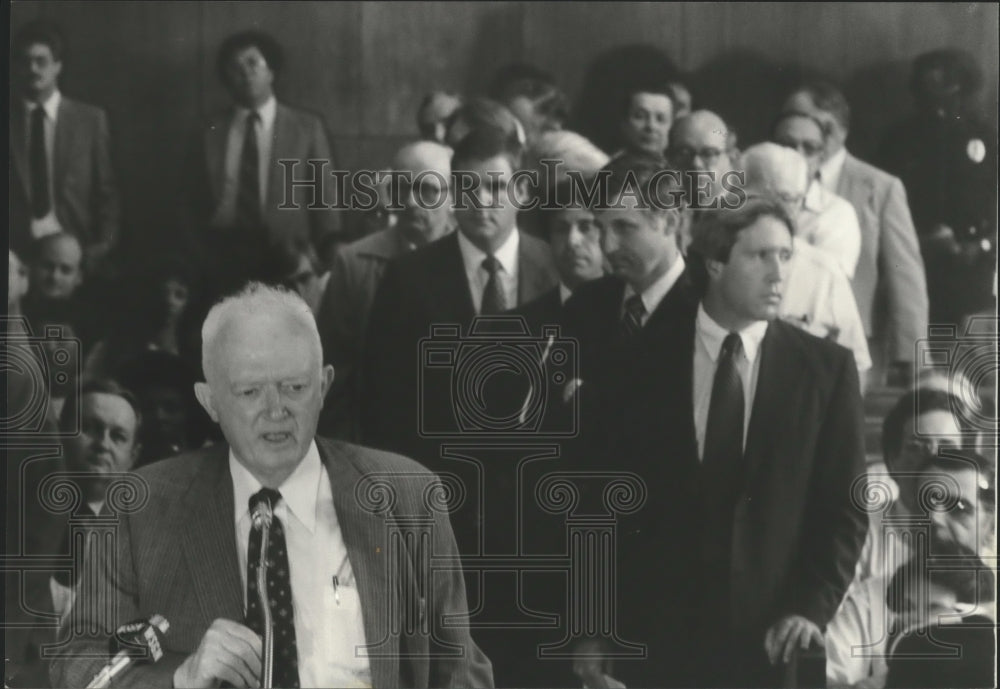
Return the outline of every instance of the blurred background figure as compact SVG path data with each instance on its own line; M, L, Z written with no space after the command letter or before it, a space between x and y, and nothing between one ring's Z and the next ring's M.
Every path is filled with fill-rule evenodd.
M17 254L13 250L9 250L7 316L22 316L22 302L29 290L29 277L28 270Z
M978 119L970 105L983 83L981 69L964 50L944 49L920 54L913 62L910 86L916 112L890 127L883 142L882 159L886 169L899 177L905 185L926 268L931 322L960 325L965 315L993 307L992 280L997 257L997 164L996 133Z
M314 315L318 313L320 303L326 288L330 272L323 270L315 250L308 241L294 241L275 246L271 253L270 265L265 271L265 282L282 286L299 294L307 304Z
M107 336L96 344L88 354L84 370L89 377L104 376L117 377L120 368L145 351L164 351L176 356L186 349L186 341L195 336L187 325L187 313L192 303L200 299L202 287L198 269L184 256L166 258L142 272L150 277L132 277L136 282L136 289L122 297L118 303L107 305L113 309L111 317L113 325Z
M175 354L160 350L148 350L141 353L120 369L120 380L136 397L143 420L138 439L141 445L138 462L141 466L201 447L209 438L216 439L219 434L194 396L194 385L200 379L194 370Z
M723 182L738 166L739 154L736 135L718 114L705 110L698 110L683 118L676 120L670 130L667 157L671 167L685 173L687 177L685 188L688 194L687 203L696 211L712 207L723 193L728 193L734 186L733 180L729 180L729 187L724 187Z
M647 84L636 84L626 95L622 102L623 107L620 130L621 150L614 157L624 154L648 156L655 160L662 160L668 147L670 130L675 118L672 90L669 84L662 82L656 82Z
M512 64L500 69L494 78L490 92L491 97L503 104L518 118L524 130L526 147L530 150L542 134L562 129L569 118L569 103L564 93L559 89L551 75L532 65L524 64Z
M463 103L458 95L443 91L433 91L425 96L418 109L417 116L417 125L422 139L439 143L444 143L448 120Z
M429 141L419 141L404 146L397 152L394 161L395 178L386 174L386 182L395 182L394 187L385 189L385 204L401 209L393 215L397 222L342 248L334 260L316 315L325 360L334 366L335 376L320 418L320 431L325 435L352 441L358 438L358 408L360 397L360 362L370 310L379 284L388 262L444 237L454 229L453 202L451 192L451 148Z
M504 105L494 100L487 98L473 98L454 112L449 122L444 142L453 149L472 131L485 128L491 128L499 130L506 136L513 136L524 146L526 139L525 130L519 119Z
M668 92L673 103L673 109L674 119L678 119L686 116L692 112L693 106L693 99L689 89L682 81L672 81L667 84Z

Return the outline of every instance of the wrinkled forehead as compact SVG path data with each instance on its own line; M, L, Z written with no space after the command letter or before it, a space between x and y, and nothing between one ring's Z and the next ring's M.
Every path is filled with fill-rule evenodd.
M437 179L442 177L447 181L451 173L451 160L452 152L450 148L431 142L422 142L418 144L405 147L397 153L394 163L394 170L410 176L410 182L415 181L414 177L422 173Z
M289 369L298 367L304 370L318 369L322 361L322 354L318 336L314 329L304 322L304 317L284 311L256 313L234 310L226 314L213 341L205 344L210 348L207 353L213 371L220 372L249 367L258 367L262 369Z
M53 260L74 265L78 265L82 259L82 250L78 241L71 236L62 236L45 242L40 248L39 255L42 259L49 260Z

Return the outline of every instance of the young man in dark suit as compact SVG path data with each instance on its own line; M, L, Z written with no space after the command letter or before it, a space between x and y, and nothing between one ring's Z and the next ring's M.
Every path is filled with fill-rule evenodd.
M512 178L521 165L522 147L514 137L495 129L483 128L468 134L456 148L452 161L457 231L390 263L377 290L368 326L362 373L366 382L362 392L361 429L365 443L409 454L434 467L438 452L436 445L422 438L418 421L419 394L437 395L437 401L426 397L421 403L428 413L451 413L450 390L418 389L419 370L418 345L421 338L430 337L432 325L457 325L465 336L476 315L495 315L529 302L556 285L557 278L549 248L540 240L518 231L516 223L518 206L527 202L526 180Z
M778 200L751 197L741 209L706 212L694 230L688 258L696 297L674 312L660 347L642 360L633 395L623 396L619 414L609 420L616 435L605 465L642 476L648 491L646 507L619 524L618 618L623 636L650 648L646 660L619 662L619 675L631 686L780 686L784 664L796 650L822 641L822 629L835 612L852 577L865 534L866 517L852 501L852 483L864 470L862 402L851 352L777 320L787 263L792 251L792 223Z
M64 97L58 88L65 48L61 32L50 23L39 21L27 25L18 33L13 46L14 74L20 97L11 100L10 145L12 161L10 183L10 245L23 256L33 240L62 231L74 235L84 249L88 267L92 267L107 254L117 237L120 219L119 199L111 162L108 121L104 110Z
M299 240L312 242L325 266L340 228L338 212L326 207L335 203L334 177L330 174L334 164L324 124L317 115L278 103L273 87L285 63L281 46L268 34L253 30L230 35L221 45L216 63L219 76L233 100L233 106L213 116L199 132L190 165L189 183L181 219L183 232L194 233L189 242L217 263L215 270L233 274L230 281L237 283L261 267L270 246ZM285 199L290 175L296 180L317 179L312 188L295 187ZM327 164L312 166L307 162L316 160ZM283 166L280 161L293 161L295 166ZM290 202L295 208L279 207Z

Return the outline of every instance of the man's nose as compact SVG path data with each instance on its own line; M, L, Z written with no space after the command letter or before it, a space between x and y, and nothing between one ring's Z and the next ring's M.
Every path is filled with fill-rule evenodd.
M286 406L281 394L277 387L268 387L265 392L265 410L269 417L274 418L282 418L287 412Z

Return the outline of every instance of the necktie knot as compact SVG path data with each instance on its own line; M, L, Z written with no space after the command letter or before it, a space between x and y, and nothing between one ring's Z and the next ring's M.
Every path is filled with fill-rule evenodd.
M734 359L740 355L743 350L742 341L740 337L737 333L729 333L723 342L721 349L720 358Z
M492 278L502 267L498 259L493 255L487 255L483 260L481 265Z
M266 503L272 511L282 498L280 492L274 489L263 487L249 498L249 511L252 513L259 503Z
M634 294L625 301L625 312L641 321L641 318L646 315L646 310L645 305L640 295Z

